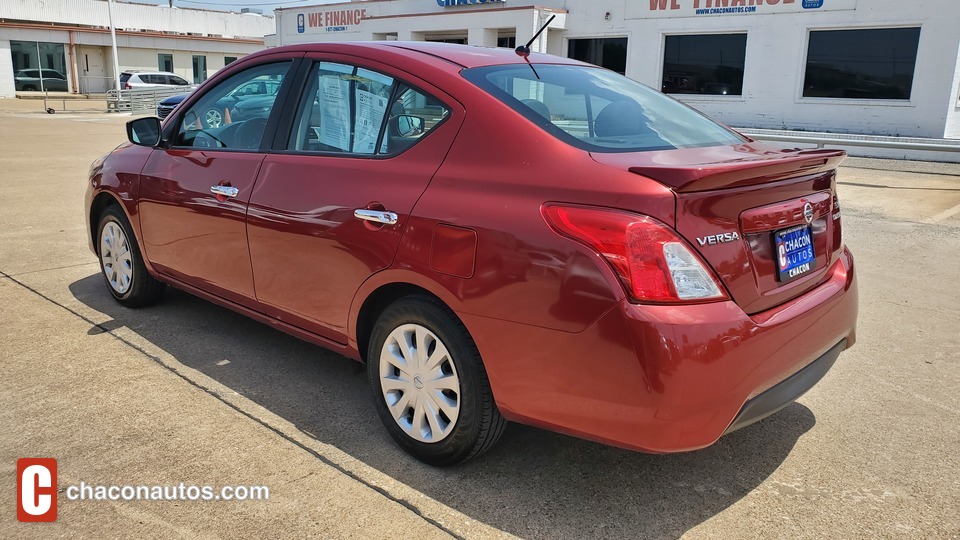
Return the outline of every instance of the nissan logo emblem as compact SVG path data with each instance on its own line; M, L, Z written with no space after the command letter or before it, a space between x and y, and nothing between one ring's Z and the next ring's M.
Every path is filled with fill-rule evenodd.
M811 203L807 202L804 207L803 212L804 217L806 221L806 223L811 224L815 216L814 213L814 209Z

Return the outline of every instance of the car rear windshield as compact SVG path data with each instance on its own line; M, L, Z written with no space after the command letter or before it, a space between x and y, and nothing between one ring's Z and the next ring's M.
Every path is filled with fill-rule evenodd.
M608 70L586 66L532 64L534 66L520 64L484 67L464 70L463 76L558 138L576 147L593 152L629 152L728 145L742 143L745 139L689 107L648 87Z
M121 83L125 83L131 78L132 74L128 73L121 73L120 77L120 81Z

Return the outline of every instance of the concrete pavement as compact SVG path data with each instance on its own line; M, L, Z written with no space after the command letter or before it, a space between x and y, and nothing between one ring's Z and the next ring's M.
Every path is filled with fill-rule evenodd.
M409 458L388 438L373 410L364 378L353 373L349 361L178 291L169 291L161 305L141 310L124 309L111 301L86 244L81 203L89 162L123 140L123 116L88 113L44 114L23 104L0 99L0 434L0 537L372 537L677 538L960 537L960 335L960 176L932 166L916 173L917 164L856 159L842 171L840 193L847 239L857 258L861 296L859 341L816 388L780 413L696 453L661 456L638 454L512 424L500 444L485 457L455 469L432 469ZM61 492L58 522L49 525L15 522L14 482L17 457L57 457L60 483L269 485L269 501L127 502L68 501Z

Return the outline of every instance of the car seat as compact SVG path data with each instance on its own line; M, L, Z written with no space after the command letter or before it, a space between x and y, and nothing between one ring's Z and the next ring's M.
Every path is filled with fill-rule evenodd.
M520 101L528 107L541 116L549 121L551 120L551 115L548 107L542 102L538 100L534 99L524 99Z
M633 100L622 100L613 102L608 105L597 114L594 124L594 131L597 137L617 137L651 135L657 135L648 127L647 118L641 105Z

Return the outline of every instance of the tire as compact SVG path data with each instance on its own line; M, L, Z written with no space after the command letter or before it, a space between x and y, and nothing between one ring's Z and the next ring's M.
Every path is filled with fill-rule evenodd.
M97 229L96 246L102 274L108 289L114 298L121 304L128 307L142 307L156 303L162 297L165 285L150 276L143 262L142 256L125 214L115 206L109 206L101 215Z
M404 297L388 307L380 316L373 331L368 349L368 376L377 412L387 430L400 447L421 461L436 466L451 466L476 457L487 451L499 440L507 424L497 408L483 364L475 344L463 324L450 309L434 298L426 295ZM424 366L417 359L418 350L427 361L434 360L434 366ZM406 360L398 345L402 342L410 344ZM405 365L410 373L399 370Z

